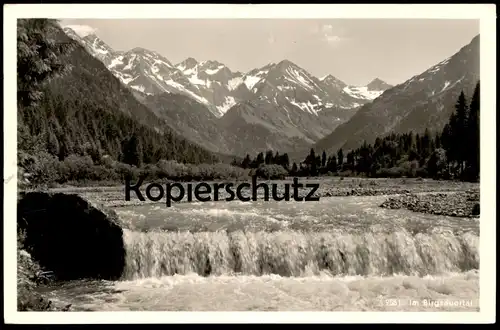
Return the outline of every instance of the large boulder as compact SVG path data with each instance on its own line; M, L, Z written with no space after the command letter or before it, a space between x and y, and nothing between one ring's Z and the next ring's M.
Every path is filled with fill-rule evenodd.
M25 232L24 247L39 264L44 269L53 271L57 279L62 280L93 278L112 280L118 279L121 275L125 266L125 249L123 239L122 223L114 211L92 204L80 196L72 194L37 192L22 193L18 199L17 218L18 227Z

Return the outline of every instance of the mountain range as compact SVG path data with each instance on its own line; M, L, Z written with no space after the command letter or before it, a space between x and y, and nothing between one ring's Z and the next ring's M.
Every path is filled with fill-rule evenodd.
M157 52L141 48L134 48L128 51L115 51L87 27L75 25L63 27L66 34L83 45L88 52L101 61L126 86L133 90L136 96L178 133L193 142L201 145L212 151L241 156L269 149L294 151L303 150L331 132L340 124L348 120L360 106L369 102L380 95L391 86L379 79L375 79L366 86L350 86L331 75L320 78L315 77L299 66L287 60L268 64L245 73L231 71L226 65L214 60L199 62L193 58L188 58L180 63L174 64Z
M164 121L177 134L213 152L241 156L252 154L270 149L293 154L302 155L311 148L335 152L340 148L349 149L357 147L364 141L371 143L379 136L394 132L422 131L426 128L437 132L442 129L453 109L458 94L463 90L469 96L479 78L479 35L455 54L399 85L392 86L377 78L365 86L349 86L331 74L319 79L289 60L268 64L245 73L233 71L219 61L198 61L190 57L176 65L157 52L138 47L127 51L115 51L96 35L91 28L79 26L67 26L63 29L67 35L81 44L92 55L103 63L111 73L133 92L137 99Z

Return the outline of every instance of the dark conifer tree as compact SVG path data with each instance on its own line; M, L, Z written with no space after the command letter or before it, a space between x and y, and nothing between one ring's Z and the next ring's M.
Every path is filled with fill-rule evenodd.
M241 166L242 168L247 169L251 167L251 162L252 164L250 157L248 153L243 160Z
M468 149L467 159L469 167L471 179L475 180L479 178L480 162L480 83L478 82L475 88L474 93L471 100L469 118L467 130L467 151Z
M141 143L135 132L131 136L124 141L122 151L123 157L122 161L123 163L139 167L142 165L143 157L142 152L143 152Z
M467 131L468 111L468 107L466 98L464 92L462 91L458 99L457 103L455 107L456 119L454 122L455 126L452 127L453 137L454 146L456 159L459 163L459 173L461 174L463 171L464 163L467 159L467 155L464 148L467 142Z
M268 165L273 163L273 154L272 150L268 150L266 153L265 158L265 164Z
M326 167L327 157L326 153L323 149L321 161L321 167L324 168Z
M344 156L342 148L340 148L337 153L337 162L340 169L341 171L342 167L344 160Z

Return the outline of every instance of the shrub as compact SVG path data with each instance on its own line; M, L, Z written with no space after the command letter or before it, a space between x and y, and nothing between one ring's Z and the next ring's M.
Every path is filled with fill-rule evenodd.
M437 148L431 155L426 163L426 167L429 175L434 178L441 178L445 176L447 171L446 166L447 168L447 162L446 151L441 148Z
M379 177L399 178L401 178L405 172L403 168L399 167L393 167L391 168L383 168L378 171L377 170L376 176Z
M337 174L342 178L347 177L349 177L353 176L353 174L351 170L343 170L345 171L341 171Z
M43 151L33 155L23 154L19 159L19 166L23 169L21 172L30 185L39 186L47 186L60 180L60 165L58 159L45 151Z
M124 179L134 180L138 180L138 179L140 175L140 171L137 167L122 163L117 162L115 169L116 173L116 174L120 180L126 180Z
M408 161L401 163L400 167L402 170L402 175L406 175L408 177L412 178L416 176L418 168L419 168L418 161L414 160L415 161Z
M259 166L255 172L255 175L260 178L267 179L285 179L288 173L281 165L270 164L268 165L263 165Z
M82 181L91 180L92 175L92 171L94 167L94 162L90 156L83 156L72 154L65 158L63 162L63 167L62 172L64 173L62 177L63 182L72 180L77 181Z

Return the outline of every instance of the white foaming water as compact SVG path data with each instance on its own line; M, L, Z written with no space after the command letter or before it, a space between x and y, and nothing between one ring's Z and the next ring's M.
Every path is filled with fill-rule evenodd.
M74 288L61 288L49 294L56 303L73 303L74 310L81 311L242 311L468 311L479 311L479 274L476 270L464 273L420 277L412 276L366 277L357 276L345 277L333 277L326 275L303 277L283 277L276 275L252 276L225 276L203 277L196 274L180 275L100 284L103 286L77 295Z
M125 231L124 236L127 252L127 263L124 279L132 279L194 273L201 275L229 275L234 274L255 275L278 274L284 276L302 276L315 275L324 272L334 275L391 275L397 273L412 275L440 274L446 272L463 271L478 268L479 258L479 237L471 233L455 234L448 232L412 235L404 230L391 233L370 233L356 234L337 232L315 232L309 233L286 231L270 232L202 232L198 233L184 232L156 232L142 233Z
M48 293L55 302L72 303L75 310L226 311L352 311L356 310L463 311L477 311L479 295L479 247L478 222L472 219L427 215L401 210L388 210L377 207L383 198L325 198L316 203L272 202L222 202L177 204L169 208L162 205L145 205L122 208L118 212L135 230L123 230L126 250L126 265L121 282L71 282L53 289ZM199 230L200 223L217 231Z

